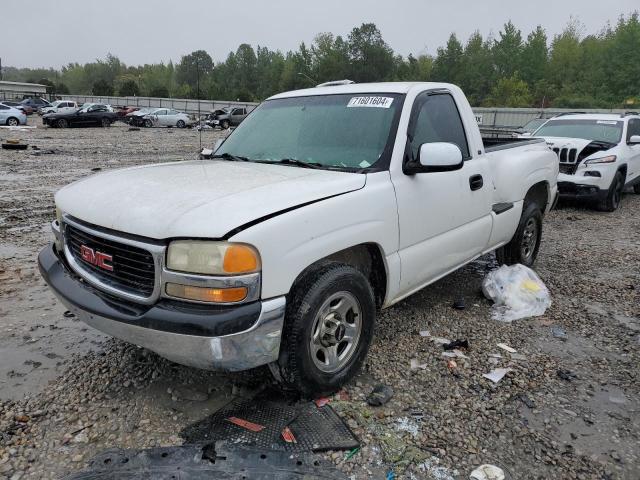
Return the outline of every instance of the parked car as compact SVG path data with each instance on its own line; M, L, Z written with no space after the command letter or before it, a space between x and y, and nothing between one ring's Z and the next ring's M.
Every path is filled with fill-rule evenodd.
M158 108L146 114L143 118L143 123L145 127L159 126L184 128L193 124L193 119L187 114L174 109L164 108Z
M94 127L98 126L105 127L109 127L113 122L117 120L117 114L109 110L108 105L97 104L93 104L71 112L66 112L47 114L42 117L43 124L48 126L61 128L72 127Z
M518 129L518 134L522 137L530 137L534 131L535 131L548 121L548 118L535 118L526 123L526 124Z
M61 100L57 100L48 106L42 107L37 112L42 115L50 113L59 113L70 112L74 111L78 109L78 104L74 101Z
M205 123L213 127L219 126L223 129L227 129L231 126L237 126L245 119L248 113L246 107L225 107L225 108L214 111Z
M4 100L0 102L2 103L6 106L17 108L25 113L25 116L27 113L27 108L24 106L19 102L7 100Z
M630 115L608 114L575 114L559 116L551 119L534 132L533 136L542 137L558 156L559 164L558 188L561 196L579 198L596 204L600 210L610 212L618 209L624 188L633 186L635 193L640 193L640 116L636 114Z
M333 392L359 371L373 336L376 310L390 306L485 253L496 250L501 263L533 265L540 245L543 217L555 201L558 161L542 139L497 141L484 145L471 108L460 88L444 83L375 83L314 88L279 94L265 101L217 149L213 159L161 164L101 173L67 186L55 195L58 217L52 224L56 242L39 253L40 272L57 295L78 318L104 332L149 349L176 362L201 368L235 371L270 364L277 380L308 395Z
M117 115L121 120L129 114L130 114L139 110L139 107L126 106L122 106L120 107L116 107L115 111Z
M0 103L0 125L15 126L22 125L26 125L27 121L27 117L26 113L22 110L14 106L10 106L3 102L4 103Z
M144 117L148 114L155 110L155 108L148 107L144 107L134 111L126 114L124 118L125 122L132 126L137 126L139 127L144 126L145 121Z
M48 101L40 97L30 97L24 99L20 102L22 106L24 106L28 115L32 114L33 112L37 112L39 108L40 108L52 105Z

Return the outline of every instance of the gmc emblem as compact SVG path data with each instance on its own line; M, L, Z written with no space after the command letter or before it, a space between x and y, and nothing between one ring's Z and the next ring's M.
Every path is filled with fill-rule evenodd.
M95 250L85 245L81 245L80 249L81 257L84 261L99 268L109 271L113 271L113 266L109 263L112 262L112 256Z

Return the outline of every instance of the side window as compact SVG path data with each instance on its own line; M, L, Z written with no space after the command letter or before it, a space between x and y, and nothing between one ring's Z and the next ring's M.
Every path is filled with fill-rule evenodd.
M0 110L9 110L9 107L8 107L4 105L0 105Z
M470 158L468 145L461 118L452 96L448 94L434 94L428 96L419 111L415 120L415 126L413 138L411 146L413 155L413 158L417 158L418 150L423 143L446 142L455 144L459 147L465 160Z
M632 119L630 120L629 120L627 136L627 141L629 141L631 137L632 136L636 135L640 135L640 120L636 119Z

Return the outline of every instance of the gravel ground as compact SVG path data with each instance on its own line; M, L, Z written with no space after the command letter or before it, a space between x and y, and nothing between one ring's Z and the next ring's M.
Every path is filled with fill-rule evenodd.
M639 355L640 333L640 195L627 194L618 212L606 214L575 206L561 206L545 219L543 242L536 269L552 293L553 304L544 316L504 324L490 319L490 303L480 295L483 274L496 266L493 256L484 257L379 315L375 339L364 372L331 401L362 441L364 447L347 460L343 451L326 453L343 471L358 478L384 478L391 468L399 478L464 479L480 463L500 465L511 479L636 479L640 477ZM145 350L108 338L63 315L64 311L40 279L35 262L36 252L50 240L48 224L54 215L52 194L63 185L102 169L195 158L199 147L198 131L156 128L131 131L120 125L107 129L62 130L39 128L15 134L0 129L0 138L21 138L40 149L21 152L0 151L0 479L55 478L80 469L91 456L110 447L136 448L182 444L178 432L187 425L215 411L237 395L244 395L271 379L264 369L233 376L204 372L176 365ZM468 359L456 359L457 367L450 369L439 345L418 333L427 329L432 336L469 340ZM368 407L363 399L380 382L393 388L396 396L384 407ZM514 368L500 383L493 384L481 375L497 367ZM202 144L211 145L222 132L203 131ZM514 356L495 346L502 341L518 351ZM454 310L451 306L457 298L464 298L466 310ZM554 326L566 330L566 340L552 336ZM425 365L425 369L410 369L412 358Z

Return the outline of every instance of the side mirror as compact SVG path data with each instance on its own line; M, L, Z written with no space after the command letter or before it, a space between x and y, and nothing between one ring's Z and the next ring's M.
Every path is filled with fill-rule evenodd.
M632 135L629 139L628 143L629 145L633 145L640 144L640 135Z
M440 142L425 143L420 146L418 158L405 164L403 170L405 174L410 174L432 172L441 172L457 170L463 167L463 163L462 152L458 146L452 143Z
M223 139L218 139L215 143L213 148L213 152L214 152L221 146L224 141Z

